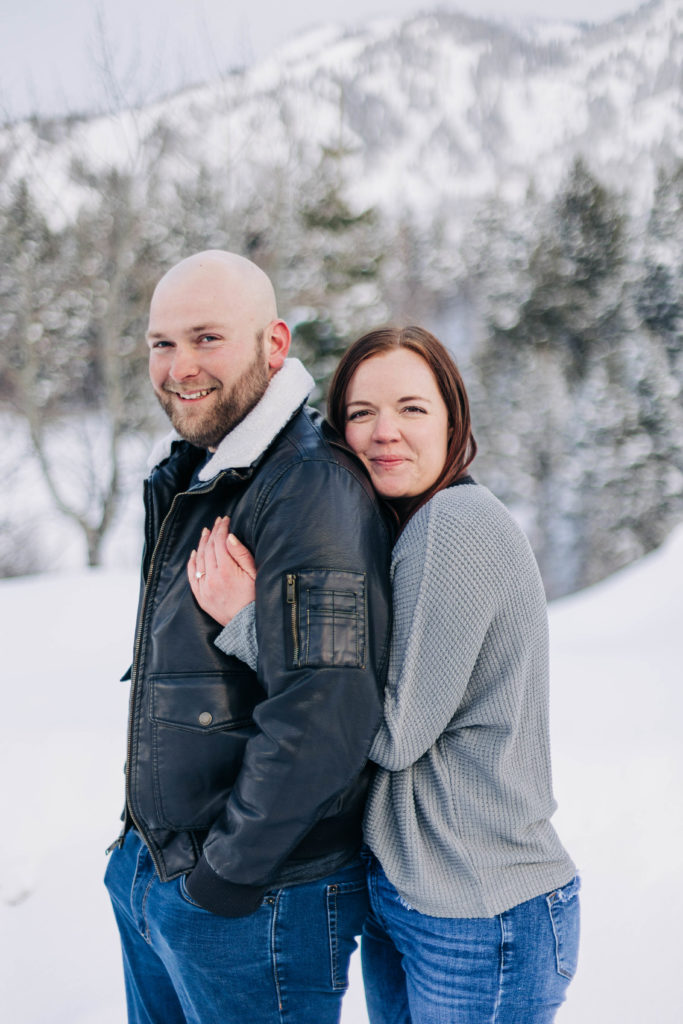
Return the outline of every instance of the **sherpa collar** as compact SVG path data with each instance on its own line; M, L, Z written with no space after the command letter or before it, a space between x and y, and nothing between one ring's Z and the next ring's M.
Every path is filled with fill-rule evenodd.
M213 455L200 471L199 480L208 481L220 472L228 469L249 467L262 454L313 390L315 383L312 377L297 358L288 358L278 372L272 377L264 394L257 404L237 426L221 441ZM176 431L171 431L153 447L147 464L150 471L170 454L172 442L183 439Z

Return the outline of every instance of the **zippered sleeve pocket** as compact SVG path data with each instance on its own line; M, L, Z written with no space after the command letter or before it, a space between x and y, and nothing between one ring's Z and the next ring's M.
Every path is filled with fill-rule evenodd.
M365 574L338 569L305 569L286 573L284 578L285 588L289 667L365 667L367 627L366 588Z

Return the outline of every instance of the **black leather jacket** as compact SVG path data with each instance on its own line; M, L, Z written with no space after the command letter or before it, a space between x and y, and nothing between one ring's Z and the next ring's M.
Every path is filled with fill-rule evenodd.
M316 411L301 407L254 464L245 470L224 470L205 483L189 484L205 452L183 441L174 443L171 456L160 464L145 483L146 541L131 686L126 786L126 828L135 827L148 846L162 881L190 872L185 883L192 898L207 909L232 917L251 912L279 878L315 877L316 864L349 857L359 845L368 776L367 755L381 715L383 679L390 634L389 534L363 467L334 441ZM197 606L187 582L186 564L203 528L227 513L232 530L255 554L258 571L256 609L259 662L258 674L219 650L214 641L222 628Z

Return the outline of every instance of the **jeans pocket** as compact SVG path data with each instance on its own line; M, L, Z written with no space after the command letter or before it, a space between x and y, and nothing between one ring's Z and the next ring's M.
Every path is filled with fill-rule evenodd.
M397 906L400 910L415 914L419 913L413 905L399 893L398 889L390 882L378 861L376 863L378 887L381 898L388 907Z
M350 881L346 883L333 883L326 886L326 901L330 961L331 983L334 991L344 991L348 986L348 968L350 957L357 945L355 936L360 935L369 909L368 902L367 888L364 879L356 881Z
M186 875L179 875L178 882L178 888L180 895L184 902L188 904L195 909L203 911L205 913L211 913L193 900L187 889L186 882Z
M580 880L578 876L563 887L548 894L546 898L554 935L557 972L566 979L572 979L577 969L580 927L580 907L579 900Z

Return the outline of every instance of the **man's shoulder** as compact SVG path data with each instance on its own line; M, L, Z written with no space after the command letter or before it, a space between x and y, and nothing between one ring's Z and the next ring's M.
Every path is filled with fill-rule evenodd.
M272 447L273 453L279 457L287 459L291 464L323 461L342 466L349 469L365 483L370 483L360 460L350 450L323 417L319 411L305 404L295 413L276 438Z
M286 489L287 483L303 494L310 489L309 497L315 495L319 498L326 487L339 497L345 494L344 500L354 495L378 509L379 501L364 466L317 410L304 405L294 415L277 436L260 465L256 468L255 479L260 486L270 488L276 482Z
M285 449L288 447L296 451L325 450L330 446L323 433L323 418L319 411L305 403L294 414L278 435L275 442L280 442Z

